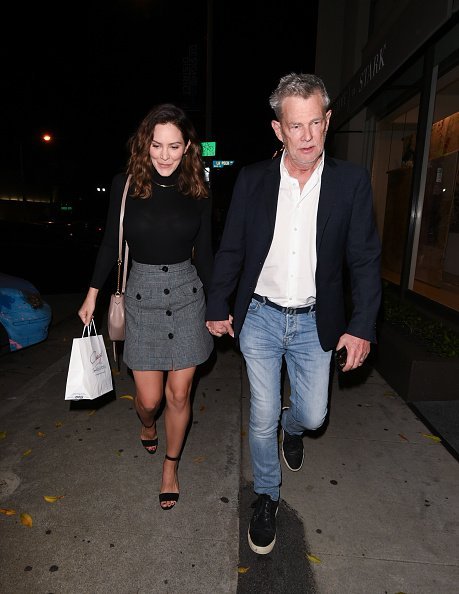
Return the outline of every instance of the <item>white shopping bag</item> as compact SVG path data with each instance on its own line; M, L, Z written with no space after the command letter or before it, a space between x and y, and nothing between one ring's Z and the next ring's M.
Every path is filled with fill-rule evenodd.
M65 395L65 400L71 400L94 399L113 390L112 376L104 342L103 336L97 334L93 319L90 324L83 328L82 338L73 338Z

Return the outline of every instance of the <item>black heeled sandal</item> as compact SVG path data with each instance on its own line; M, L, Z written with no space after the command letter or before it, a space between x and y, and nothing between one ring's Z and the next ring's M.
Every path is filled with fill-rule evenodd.
M142 439L141 437L141 441L142 445L146 450L151 455L156 453L158 446L158 435L156 438L152 439ZM154 423L148 427L142 424L142 426L146 428L150 428L156 423ZM156 449L150 450L152 449L148 449L153 447Z
M179 493L174 493L168 492L170 493L165 492L159 494L159 501L161 509L166 511L174 508L179 498ZM176 457L172 457L166 454L164 455L167 460L178 462L180 460L180 456ZM161 504L167 501L171 501L174 503L166 508Z
M149 454L152 455L156 453L158 446L158 436L153 439L141 439L142 445ZM144 425L140 416L137 410L137 406L134 401L134 406L138 417L141 423L143 428L151 428L156 423L156 419L149 427ZM156 448L152 450L148 448Z

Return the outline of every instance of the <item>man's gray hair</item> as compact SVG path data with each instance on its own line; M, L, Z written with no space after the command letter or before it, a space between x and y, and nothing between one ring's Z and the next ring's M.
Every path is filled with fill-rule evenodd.
M320 94L323 99L325 112L329 109L330 99L323 81L320 77L312 74L303 74L291 73L281 78L278 85L269 98L269 104L274 111L278 120L281 120L282 110L282 103L285 98L293 96L301 97L307 99L314 94Z

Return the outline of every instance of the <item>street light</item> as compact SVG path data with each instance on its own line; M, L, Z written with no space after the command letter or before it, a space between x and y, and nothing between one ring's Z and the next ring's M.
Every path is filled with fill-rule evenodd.
M22 201L23 203L27 202L26 189L26 170L24 156L24 140L22 136L19 140L19 157L20 173L21 187ZM50 133L46 132L40 135L40 140L46 144L50 144L54 139Z

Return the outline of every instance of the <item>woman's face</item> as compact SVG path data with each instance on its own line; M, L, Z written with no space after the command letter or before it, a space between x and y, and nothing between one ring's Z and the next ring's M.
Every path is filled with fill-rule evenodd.
M176 170L180 163L183 155L189 147L190 141L186 145L183 136L179 128L170 122L165 124L157 124L154 129L153 136L149 151L153 165L159 174L166 177L169 176Z

